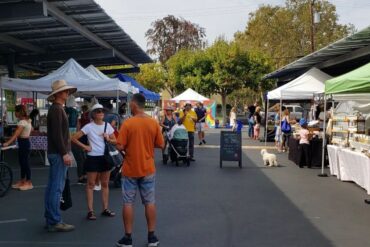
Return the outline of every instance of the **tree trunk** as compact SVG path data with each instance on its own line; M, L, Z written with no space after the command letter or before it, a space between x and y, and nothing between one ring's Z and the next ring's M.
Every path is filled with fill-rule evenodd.
M223 126L226 126L227 121L226 110L226 98L227 96L225 92L221 92L222 102L222 110L223 122Z

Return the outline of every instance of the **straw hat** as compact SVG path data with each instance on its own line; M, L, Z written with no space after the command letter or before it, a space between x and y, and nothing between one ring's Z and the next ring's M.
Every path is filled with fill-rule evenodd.
M67 90L69 90L69 93L72 94L77 91L77 89L76 87L67 85L67 82L64 80L56 80L58 81L54 81L51 86L52 90L52 92L48 95L47 100L49 101L53 101L55 100L55 96L54 95L60 92Z

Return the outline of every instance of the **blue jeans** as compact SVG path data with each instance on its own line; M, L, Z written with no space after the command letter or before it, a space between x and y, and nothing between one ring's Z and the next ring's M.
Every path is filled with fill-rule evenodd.
M248 121L248 127L249 125L248 130L248 135L249 137L253 137L254 135L254 125L249 119Z
M50 165L48 182L45 193L45 210L44 217L45 215L47 225L54 225L62 222L60 211L60 201L63 190L64 189L67 170L67 166L64 164L62 156L58 154L48 154L48 158Z

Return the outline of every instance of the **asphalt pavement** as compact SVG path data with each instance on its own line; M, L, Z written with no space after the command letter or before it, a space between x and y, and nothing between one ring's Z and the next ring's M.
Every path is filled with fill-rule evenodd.
M264 143L247 139L243 132L243 168L239 169L236 162L224 162L222 170L219 166L219 130L208 130L207 135L207 145L197 146L195 150L195 161L189 166L162 165L160 152L156 152L157 174L157 234L163 247L243 247L286 246L291 247L370 246L370 206L363 203L363 199L368 197L365 190L352 183L341 182L334 177L322 178L317 176L319 169L301 169L288 160L286 153L277 154L280 168L264 168L259 152ZM110 208L118 214L113 218L98 217L97 221L89 221L85 218L87 213L84 186L76 184L77 179L75 167L70 169L72 184L73 207L62 214L64 221L76 225L76 230L69 233L49 233L44 230L43 205L43 198L48 171L39 156L33 154L32 159L33 181L36 189L24 192L13 190L0 200L0 246L18 247L49 246L75 246L112 247L123 234L121 215L121 190L112 187L110 195ZM135 222L133 236L134 246L146 247L146 226L143 208L138 196L135 207ZM8 152L5 159L10 163L17 179L19 174L15 153ZM101 210L100 193L95 191L95 211L99 214ZM270 152L275 152L268 143Z

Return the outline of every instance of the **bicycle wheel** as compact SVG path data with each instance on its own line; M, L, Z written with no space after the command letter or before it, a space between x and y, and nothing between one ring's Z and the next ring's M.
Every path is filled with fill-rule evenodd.
M3 163L0 163L0 197L3 197L7 192L10 188L12 184L13 176L11 168L7 165Z

